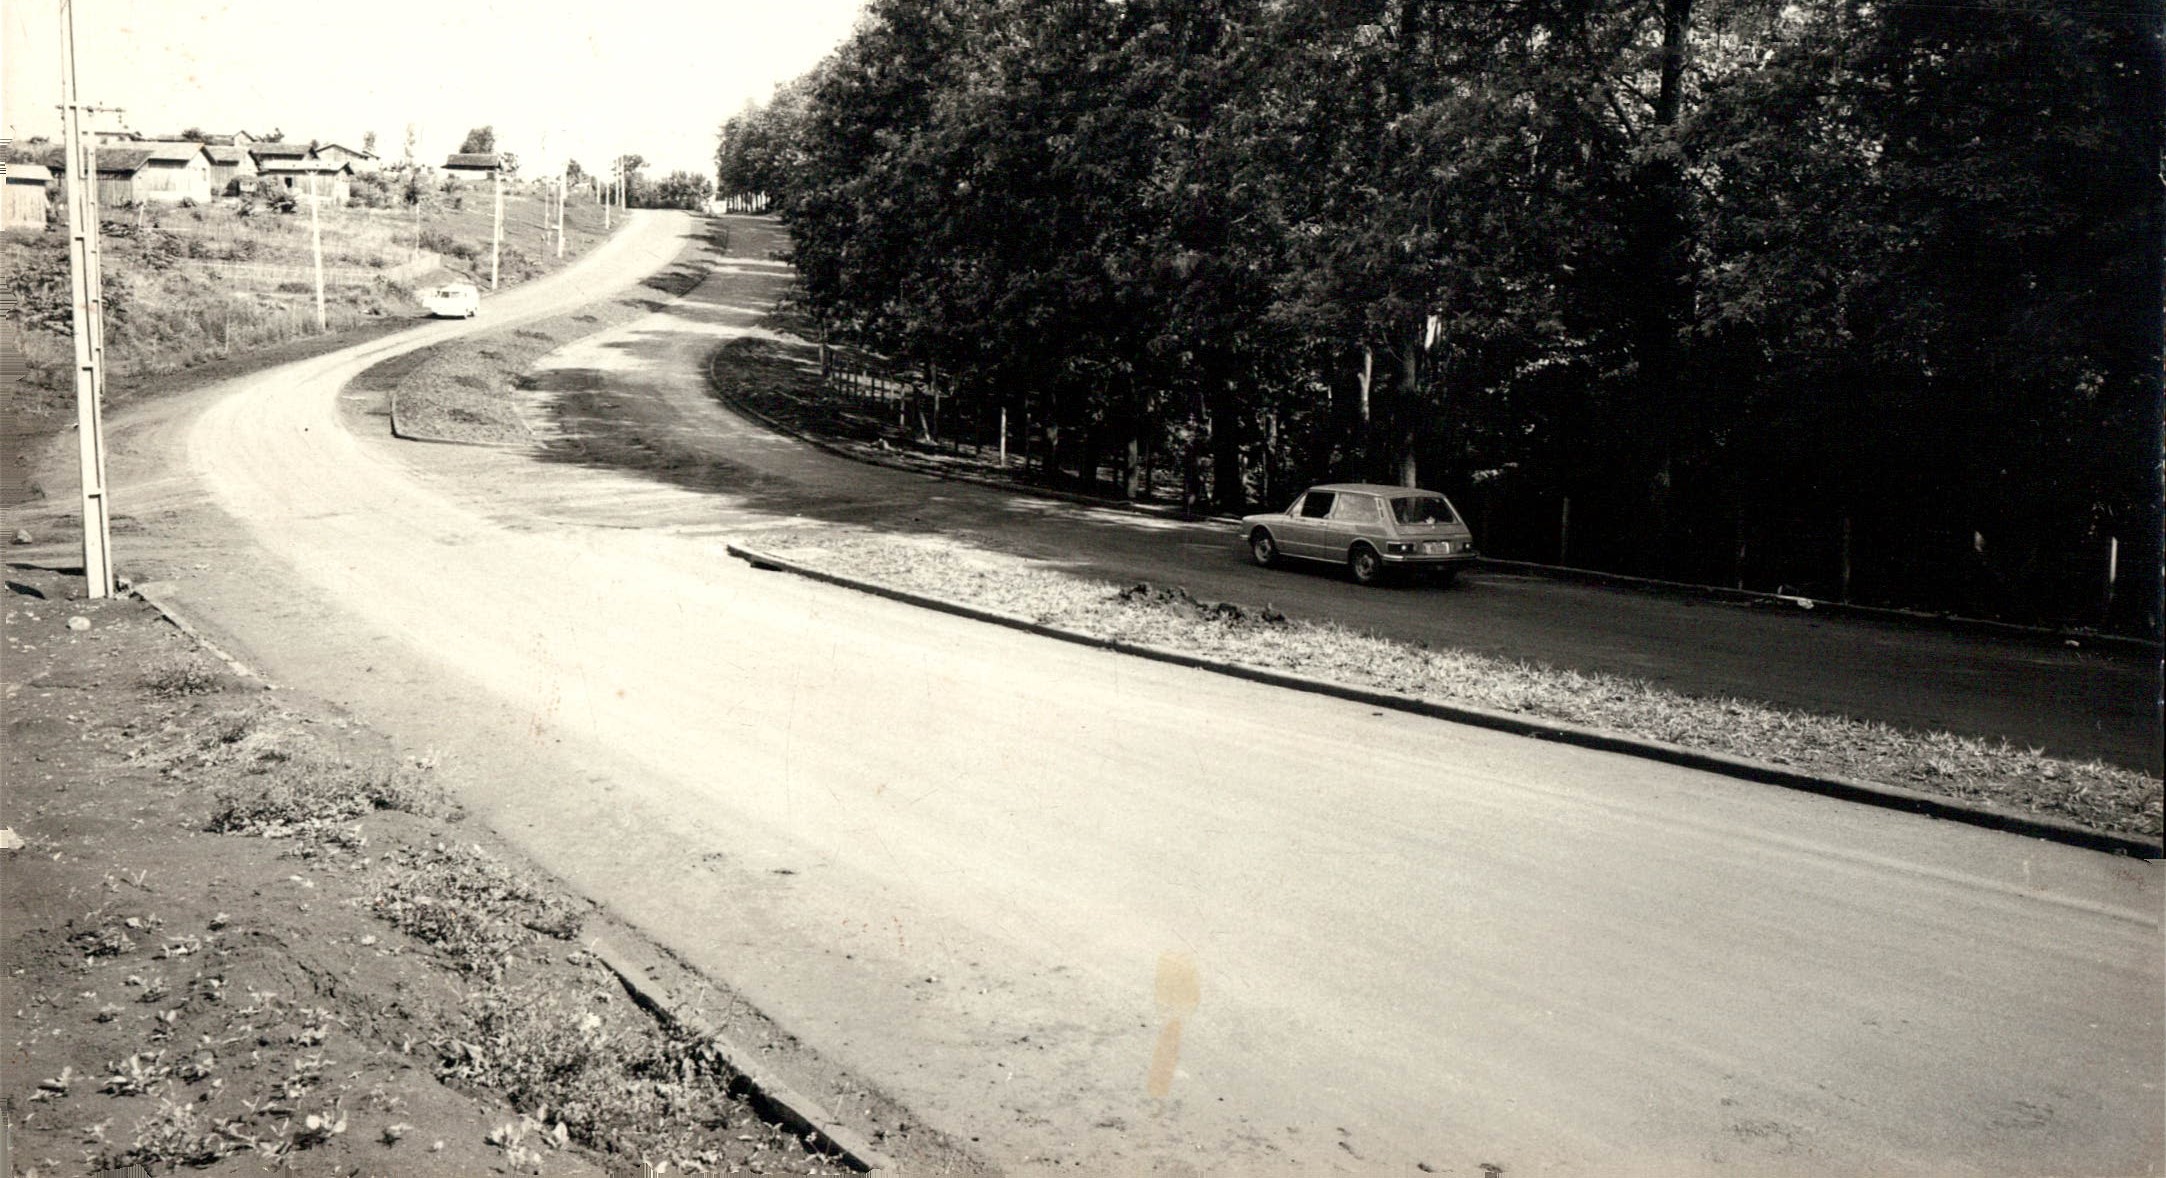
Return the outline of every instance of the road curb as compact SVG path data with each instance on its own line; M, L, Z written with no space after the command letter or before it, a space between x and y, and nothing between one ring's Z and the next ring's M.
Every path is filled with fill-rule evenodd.
M1961 633L1973 633L2054 643L2071 643L2119 653L2158 656L2163 652L2161 642L2132 636L2023 625L1962 616L1855 604L1794 594L1775 593L1671 581L1580 568L1483 557L1476 567L1507 571L1559 580L1645 589L1680 596L1694 596L1731 603L1785 605L1798 609L1819 610L1838 616L1866 618L1920 627L1937 627Z
M190 621L162 596L164 581L129 586L126 592L153 608L167 622L224 662L229 668L242 677L257 680L266 690L276 686L266 677L225 650Z
M637 1004L665 1022L693 1032L712 1045L724 1063L739 1078L731 1085L733 1093L747 1100L761 1115L803 1137L812 1137L845 1164L863 1173L884 1174L897 1172L893 1161L871 1147L866 1138L839 1122L818 1102L798 1091L759 1064L754 1054L682 1004L653 974L662 972L660 957L652 951L644 952L594 933L584 938L585 948L617 977Z
M2007 832L2116 855L2155 859L2166 854L2160 843L1981 802L1972 802L1864 780L1805 772L1770 763L1474 706L1440 703L1066 630L1005 614L807 566L730 542L726 551L756 568L776 570L913 605L1068 642L1261 683L1594 750L1618 753L1799 791Z

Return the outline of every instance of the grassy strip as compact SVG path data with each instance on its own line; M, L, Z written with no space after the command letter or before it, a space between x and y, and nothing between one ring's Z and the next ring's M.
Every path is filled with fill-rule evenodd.
M2122 833L2158 838L2166 824L2160 779L2098 761L2071 761L2000 742L1786 709L1748 700L1691 696L1622 676L1574 671L1460 651L1432 649L1355 632L1341 625L1296 621L1226 603L1200 603L1180 590L1120 586L1064 574L1019 558L936 540L864 533L771 536L763 545L802 563L1074 631L1423 699L1553 720L1801 769L1899 786L1959 799L1986 801Z

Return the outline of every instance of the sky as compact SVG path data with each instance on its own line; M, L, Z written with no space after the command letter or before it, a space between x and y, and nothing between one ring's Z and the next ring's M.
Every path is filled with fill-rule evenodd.
M615 154L637 152L658 172L682 169L712 174L717 131L725 118L813 66L850 34L861 0L360 0L73 0L81 101L125 108L126 126L151 135L198 127L212 133L284 131L289 140L322 140L359 148L366 132L375 131L379 156L399 160L411 124L415 159L440 165L473 126L493 125L499 150L516 152L526 175L555 171L568 157L595 171ZM0 0L0 116L8 137L59 136L61 0Z

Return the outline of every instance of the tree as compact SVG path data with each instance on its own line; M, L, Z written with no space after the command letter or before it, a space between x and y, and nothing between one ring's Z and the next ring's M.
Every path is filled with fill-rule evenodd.
M407 166L412 167L416 161L415 153L417 133L414 123L408 123L405 127L403 139L403 160Z
M488 154L496 152L496 136L492 125L484 125L470 130L466 135L459 149L459 154Z
M363 137L362 150L367 153L374 154L378 138L375 130L366 131Z
M645 195L643 207L677 208L703 212L712 193L712 181L704 174L680 170L672 172L655 183Z

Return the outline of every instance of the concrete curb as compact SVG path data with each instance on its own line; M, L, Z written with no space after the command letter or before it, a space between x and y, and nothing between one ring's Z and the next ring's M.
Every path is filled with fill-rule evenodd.
M753 1053L692 1012L651 975L659 972L660 959L652 952L642 953L595 934L585 938L585 947L618 978L637 1004L665 1022L687 1029L713 1045L727 1067L740 1078L731 1086L734 1093L747 1100L763 1117L784 1126L801 1137L812 1137L845 1164L863 1173L895 1173L895 1162L878 1152L860 1134L836 1121L821 1104L796 1090L761 1066Z
M1648 589L1674 595L1687 595L1733 603L1787 605L1794 608L1822 610L1831 615L1864 618L1971 633L2055 643L2071 642L2117 653L2160 656L2161 642L2131 636L2021 625L1960 616L1886 607L1865 606L1810 597L1661 580L1587 569L1484 557L1475 568L1495 569L1560 580Z
M276 686L262 674L227 652L175 608L162 594L164 581L131 586L125 592L153 608L170 624L221 660L238 675L255 680L268 690Z
M2166 856L2160 843L1981 802L1971 802L1863 780L1816 774L1743 758L1478 707L1440 703L1060 629L1021 618L809 567L732 543L726 551L756 568L776 570L906 603L1051 638L1280 687L1602 751L1634 756L1750 781L2022 835L2111 854L2147 858Z

